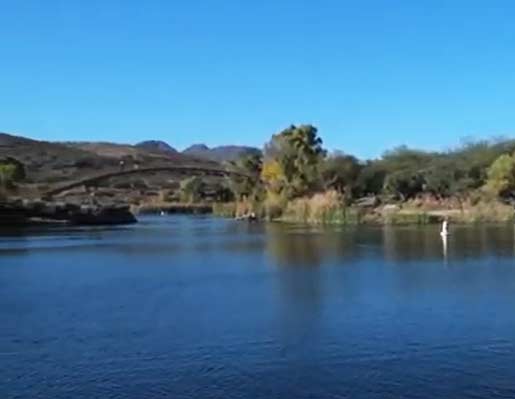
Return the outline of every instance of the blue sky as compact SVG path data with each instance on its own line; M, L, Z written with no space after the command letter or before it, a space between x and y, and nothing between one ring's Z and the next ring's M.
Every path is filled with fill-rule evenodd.
M320 0L316 1L291 0L105 1L0 0L0 130L48 140L104 140L131 143L147 139L161 139L180 149L192 143L261 145L274 133L294 122L316 124L327 147L374 158L388 148L401 144L428 149L447 149L459 144L463 137L515 136L515 1Z

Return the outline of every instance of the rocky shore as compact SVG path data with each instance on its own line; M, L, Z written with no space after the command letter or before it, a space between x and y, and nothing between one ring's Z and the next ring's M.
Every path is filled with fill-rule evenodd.
M130 210L128 205L82 205L66 202L54 202L38 200L16 199L13 199L0 202L0 225L22 225L45 224L95 225L111 225L136 223L137 221L135 217Z

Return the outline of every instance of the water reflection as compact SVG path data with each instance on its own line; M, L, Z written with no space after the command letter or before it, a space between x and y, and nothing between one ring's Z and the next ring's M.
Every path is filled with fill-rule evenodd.
M448 242L448 236L447 234L443 234L442 236L441 234L443 253L443 257L446 264L447 262Z
M396 228L392 227L385 227L383 233L384 257L389 260L396 261L425 260L435 260L441 258L445 260L475 258L483 256L506 257L511 257L515 254L513 242L514 233L512 225L488 225L484 226L454 226L452 235L443 237L439 234L438 226Z
M356 231L336 229L332 228L324 228L300 226L287 226L279 224L271 224L265 226L266 242L267 252L273 259L276 264L280 266L294 266L317 267L332 259L346 259L354 257L358 254L360 248L356 243L358 236L354 234Z
M362 226L357 228L337 229L330 227L324 228L294 227L277 224L265 225L264 230L267 252L277 266L303 266L316 267L332 262L336 259L341 263L363 258L381 258L392 262L407 261L428 261L443 260L447 262L454 260L486 256L501 257L515 257L515 234L514 225L453 226L452 235L442 237L438 226L392 226L376 227Z

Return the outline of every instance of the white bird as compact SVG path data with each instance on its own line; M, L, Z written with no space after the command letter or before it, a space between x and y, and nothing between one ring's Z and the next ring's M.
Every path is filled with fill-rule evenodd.
M442 236L446 236L449 235L448 230L448 222L445 218L442 224L442 228L440 233Z

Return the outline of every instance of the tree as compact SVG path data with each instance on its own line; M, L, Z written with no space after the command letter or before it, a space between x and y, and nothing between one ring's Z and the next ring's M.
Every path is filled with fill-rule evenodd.
M389 194L391 194L403 200L413 197L418 193L423 191L424 185L424 177L419 173L411 173L411 171L406 170L402 170L390 174L386 176L384 184L384 191Z
M357 158L353 156L337 153L325 159L321 167L321 173L325 188L335 190L341 193L345 193L351 195L362 167Z
M266 144L264 154L264 161L262 177L268 189L281 194L288 198L293 198L305 194L314 189L320 181L319 165L325 156L325 151L322 147L322 140L317 134L317 129L311 125L292 126L273 136L270 141Z
M9 157L0 161L0 187L4 189L10 188L14 182L22 180L25 178L25 170L23 164L13 158Z
M260 176L262 172L263 164L262 158L260 154L249 154L251 155L246 155L229 164L229 168L245 176L234 175L228 176L228 184L236 199L240 200L244 198L257 199L259 198L262 190Z
M441 165L435 165L430 167L422 172L424 180L424 191L432 194L438 197L446 197L454 193L458 188L454 181L456 176L452 168L441 167Z
M384 184L384 180L387 172L383 164L379 161L368 161L362 168L358 176L356 181L355 188L359 196L374 195L378 195L382 192Z
M180 193L181 201L189 203L193 203L197 202L201 199L204 188L204 184L201 178L194 176L181 181L180 186Z
M515 156L513 155L504 154L497 158L488 169L487 174L488 177L486 186L487 190L498 196L505 197L511 194L515 189Z
M222 183L222 184L216 186L215 193L215 200L218 202L222 202L224 203L234 201L235 198L234 193L227 185Z

